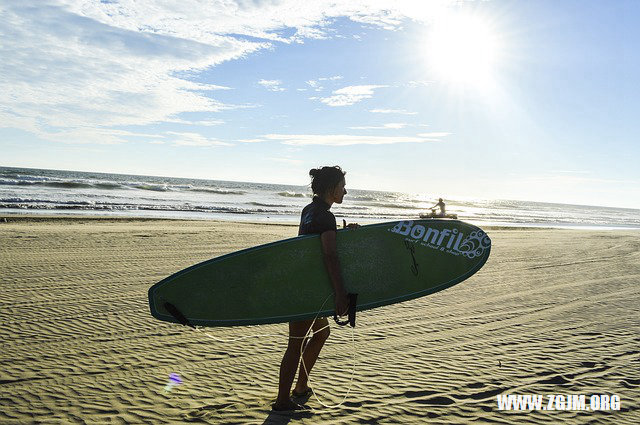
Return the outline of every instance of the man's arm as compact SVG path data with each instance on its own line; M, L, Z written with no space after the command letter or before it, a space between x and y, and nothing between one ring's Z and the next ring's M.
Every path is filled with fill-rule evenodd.
M337 252L336 235L336 231L330 230L322 233L320 237L322 246L323 260L331 281L335 294L335 300L336 312L341 316L347 313L348 307L348 299L346 291L344 287Z

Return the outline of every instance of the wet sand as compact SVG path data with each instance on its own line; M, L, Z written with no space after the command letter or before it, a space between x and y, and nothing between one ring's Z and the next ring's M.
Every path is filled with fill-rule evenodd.
M313 396L305 403L316 411L291 415L271 413L270 406L276 395L279 365L286 342L286 325L205 329L215 338L232 339L248 335L266 335L234 342L216 342L203 333L153 319L148 311L147 290L152 284L180 269L218 255L296 235L297 226L204 221L68 218L9 218L9 223L0 222L0 362L0 423L289 423L444 423L451 424L474 423L640 423L640 231L606 231L484 228L493 240L492 254L485 267L470 279L447 290L420 299L360 313L353 343L351 329L335 327L310 378L321 400L327 404L340 403L350 387L345 403L338 409L324 409ZM621 410L605 412L547 411L528 412L497 411L496 394L585 394L616 394L621 398ZM165 393L170 373L179 373L184 383ZM354 348L357 354L355 372L352 376Z

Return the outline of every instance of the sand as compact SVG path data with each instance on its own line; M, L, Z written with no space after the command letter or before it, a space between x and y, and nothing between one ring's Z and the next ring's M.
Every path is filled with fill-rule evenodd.
M249 335L268 335L234 342L218 342L197 331L153 319L148 312L147 291L153 283L186 266L236 250L296 235L296 226L204 221L53 218L46 219L9 217L9 223L0 222L0 336L2 340L0 382L0 423L257 423L444 423L451 424L474 423L640 423L640 231L606 231L486 228L493 241L492 255L484 268L470 279L447 290L420 299L360 313L353 343L351 329L335 327L312 374L312 385L325 404L339 403L350 389L342 407L325 410L313 397L305 403L317 411L290 415L272 413L269 408L276 395L278 368L286 342L286 325L205 329L213 337L228 339ZM585 394L615 394L621 398L621 410L605 412L547 411L523 412L497 411L496 394ZM165 393L170 373L178 373L184 382ZM354 348L357 353L356 368L352 376Z

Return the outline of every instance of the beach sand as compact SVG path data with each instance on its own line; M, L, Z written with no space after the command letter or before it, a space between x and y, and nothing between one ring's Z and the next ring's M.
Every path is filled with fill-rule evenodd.
M305 403L318 411L287 415L269 411L277 392L278 369L286 343L286 324L228 328L206 328L202 332L156 320L150 316L146 292L153 283L189 265L236 250L297 235L297 226L223 222L127 219L29 218L8 217L8 223L0 222L0 336L2 340L0 382L0 423L257 423L442 423L453 424L476 423L614 423L640 423L640 232L486 228L493 242L491 257L483 269L467 281L439 293L416 300L359 313L354 345L350 328L334 328L311 377L318 396L327 404L339 403L350 389L343 406L326 410L312 397ZM605 412L549 411L523 412L497 411L497 394L585 394L587 406L591 394L618 394L622 410ZM178 373L184 382L165 393L170 373ZM234 342L217 342L204 334L228 340L249 335L265 335ZM357 366L352 376L354 348Z

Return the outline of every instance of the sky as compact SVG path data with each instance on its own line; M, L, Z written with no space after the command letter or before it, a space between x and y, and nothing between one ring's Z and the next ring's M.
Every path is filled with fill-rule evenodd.
M347 173L347 188L399 191L443 198L504 199L640 208L640 82L640 1L596 1L314 1L280 0L82 1L78 0L0 1L0 166L25 167L306 185L310 167L339 164Z

